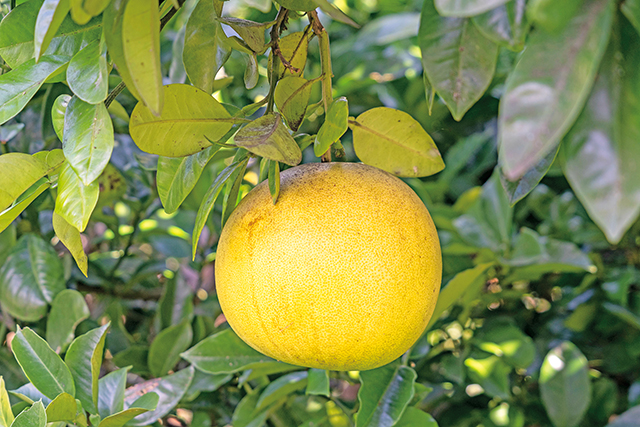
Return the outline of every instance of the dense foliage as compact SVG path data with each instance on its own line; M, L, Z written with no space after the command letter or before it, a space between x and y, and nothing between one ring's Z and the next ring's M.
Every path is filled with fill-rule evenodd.
M161 2L142 0L3 0L0 4L0 124L0 427L157 425L224 426L422 427L511 426L640 426L640 184L640 0L286 0L168 0ZM364 372L332 372L296 367L272 360L247 347L227 325L216 298L214 279L216 243L223 224L240 199L259 182L266 179L277 204L280 168L319 160L362 161L402 176L428 206L439 232L443 254L443 286L433 319L422 338L398 362Z

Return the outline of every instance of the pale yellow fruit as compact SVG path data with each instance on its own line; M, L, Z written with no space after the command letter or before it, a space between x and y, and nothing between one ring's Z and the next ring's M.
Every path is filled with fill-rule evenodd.
M304 164L281 173L281 188L277 204L273 205L267 182L261 183L244 198L230 217L222 233L218 247L215 270L217 292L222 309L231 327L249 345L274 359L297 365L332 370L368 370L384 365L399 357L413 345L423 332L433 312L440 288L442 263L438 237L430 215L419 197L401 180L375 167L350 163Z

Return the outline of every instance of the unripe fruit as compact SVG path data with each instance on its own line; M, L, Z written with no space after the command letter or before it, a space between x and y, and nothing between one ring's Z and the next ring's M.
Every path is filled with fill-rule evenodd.
M303 164L282 172L280 197L274 206L266 182L261 183L244 198L230 217L220 237L216 262L216 287L222 309L231 327L249 345L272 358L292 364L331 370L368 370L387 364L400 356L412 346L423 332L433 312L440 288L442 263L438 237L432 220L425 206L415 193L400 179L371 166L349 163Z

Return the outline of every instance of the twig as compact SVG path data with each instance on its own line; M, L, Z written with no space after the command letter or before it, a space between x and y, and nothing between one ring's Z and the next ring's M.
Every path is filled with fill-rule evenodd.
M124 82L122 81L109 93L105 101L105 107L109 107L118 95L124 90L126 86Z
M278 42L281 31L286 28L286 24L288 13L288 9L281 7L276 18L276 22L271 29L270 34L271 39L270 42L274 54L271 66L270 87L267 97L267 104L266 113L272 113L275 101L274 96L275 88L280 77L279 72L279 62L282 56L275 53L276 48L279 52Z

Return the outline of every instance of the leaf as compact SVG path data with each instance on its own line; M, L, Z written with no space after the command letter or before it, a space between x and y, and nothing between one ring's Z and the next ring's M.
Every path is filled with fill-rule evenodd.
M259 72L257 58L256 54L247 54L247 65L245 69L244 80L246 89L251 89L255 88L258 82L259 78Z
M129 127L131 136L138 147L145 152L171 157L181 157L199 152L212 145L208 140L216 141L223 137L238 120L231 117L224 107L210 95L201 90L189 85L173 84L165 88L165 105L161 115L157 117L146 107L141 104L136 105L132 113Z
M175 367L176 363L180 360L180 354L190 346L193 336L190 320L187 318L180 323L169 327L161 331L155 338L151 344L148 357L148 366L153 376L159 377L166 374Z
M142 426L147 425L159 418L162 418L172 410L182 398L189 386L194 376L194 368L191 366L173 374L159 379L149 380L127 389L125 396L125 404L130 402L142 394L152 392L156 393L159 397L157 408L138 417L129 423L129 425L138 426Z
M114 135L113 126L108 111L103 103L94 105L86 103L77 97L73 97L66 108L64 123L63 142L63 150L67 160L84 185L88 186L98 178L108 163L114 146Z
M500 318L487 321L478 335L476 335L477 345L482 350L495 355L499 357L508 364L516 368L525 369L529 367L533 362L536 355L536 348L532 339L527 335L509 319L501 319Z
M319 369L310 369L308 372L308 382L305 394L308 395L320 395L330 397L330 391L329 372L325 370Z
M397 365L399 363L392 363L376 369L360 372L361 387L358 392L358 400L361 406L357 414L355 427L391 427L401 418L402 414L414 395L414 385L417 374L411 367Z
M429 414L418 409L414 407L407 407L400 420L393 426L398 427L438 427L438 424L434 418Z
M126 386L127 374L130 368L123 368L111 372L99 379L98 410L100 417L104 419L110 415L123 411L124 407L124 398Z
M4 231L32 202L50 186L49 182L46 178L42 178L21 195L13 206L5 210L0 213L0 232Z
M281 398L287 396L295 391L304 389L307 385L308 371L299 371L288 374L282 376L270 383L261 394L256 404L256 408L258 411L267 407L274 403Z
M5 142L5 143L9 141L19 134L25 127L24 123L14 123L9 125L0 126L0 143Z
M285 373L287 372L300 370L300 367L279 362L275 361L257 364L246 369L238 379L238 384L241 386L250 381L269 375Z
M38 13L35 25L34 40L34 56L38 60L46 50L65 17L66 17L70 9L69 0L45 0Z
M74 22L75 22L79 25L84 25L91 19L91 15L84 10L83 5L83 0L71 0L71 16Z
M312 0L322 11L333 19L351 26L355 28L360 28L360 26L343 12L334 5L327 0Z
M89 318L90 314L89 309L82 294L75 290L69 289L65 289L58 294L53 301L50 313L47 319L46 339L52 349L58 353L63 353L73 340L75 330L79 323Z
M232 380L233 376L232 375L222 374L212 375L196 370L194 374L194 377L185 395L189 401L190 399L201 392L213 392L225 384Z
M15 396L23 402L27 403L30 405L34 403L35 401L42 400L44 405L48 405L52 400L37 390L33 384L28 382L16 390L10 391L11 395Z
M226 37L220 23L217 19L221 12L216 10L216 3L211 1L199 1L192 13L187 23L186 28L182 58L186 72L192 84L208 94L212 94L215 77L218 72L231 55L231 48L225 43Z
M639 35L640 33L640 0L625 0L620 7L622 12L635 28Z
M128 423L136 417L150 411L155 411L159 403L159 395L155 392L148 392L134 401L128 409L109 416L104 419L99 423L98 427L122 427Z
M624 307L608 302L604 302L602 305L608 312L619 318L619 319L640 330L640 316L638 316L631 311Z
M275 205L279 196L280 190L280 167L278 161L268 160L268 181L269 189L272 199L274 205Z
M47 242L33 234L25 234L19 239L17 244L13 247L0 271L0 301L2 301L3 309L13 316L24 321L36 321L45 315L47 310L47 303L51 303L55 296L65 288L65 284L63 267L53 247Z
M96 16L103 12L107 7L111 0L83 0L82 4L82 8L83 8L85 12L92 16Z
M37 64L34 59L28 61L13 69L9 72L0 75L0 124L3 124L18 114L27 104L48 78L59 71L66 64L67 58L56 56L43 56Z
M440 15L447 17L470 17L484 13L508 2L510 0L435 0L435 7Z
M329 107L328 112L325 117L325 121L319 130L314 143L314 152L316 156L320 157L330 148L332 144L340 139L348 129L348 124L349 114L347 98L341 97L334 100Z
M583 0L566 0L562 2L556 2L552 0L532 0L527 7L527 18L538 27L543 29L549 33L556 33L562 30L575 15L584 4Z
M22 3L12 10L0 23L0 55L10 67L14 69L33 58L35 54L35 31L40 9L43 4L43 0L35 0ZM89 42L99 38L102 31L102 26L99 19L95 19L84 26L80 26L74 23L68 15L63 21L44 52L41 48L41 55L56 55L64 58L66 63L70 58Z
M61 393L67 393L73 396L75 395L75 387L73 378L68 367L54 351L49 346L45 341L29 328L20 329L19 326L12 343L12 350L18 362L29 380L33 386L48 398L53 399Z
M275 21L261 23L248 20L230 17L223 18L218 18L219 21L233 28L253 52L261 52L265 50L265 31L275 23Z
M234 141L237 146L242 147L253 153L266 158L284 163L291 166L295 166L301 162L302 158L301 150L283 123L280 114L276 113L269 113L253 121L238 131L234 137Z
M14 416L11 407L11 405L7 391L6 391L4 378L0 375L0 427L10 427L10 426L14 419Z
M9 153L0 155L0 182L11 183L13 185L0 187L0 213L9 207L23 193L49 172L46 163L27 154L21 153Z
M636 52L640 45L640 40L636 34L629 31L623 37L622 51L613 42L603 63L598 77L586 106L561 146L563 170L572 188L592 219L603 231L612 244L618 243L637 218L640 211L640 189L638 185L639 175L640 148L637 142L640 137L640 106L637 99L640 88L640 55Z
M98 397L98 382L103 355L104 346L107 332L110 326L110 322L100 327L93 329L83 335L76 338L70 345L65 357L65 361L69 368L73 376L76 386L76 397L82 404L84 409L93 414L97 413Z
M198 210L192 236L192 243L193 259L195 259L198 241L199 239L205 224L213 208L216 200L222 189L224 184L236 170L246 166L247 160L244 161L233 163L226 168L218 175L205 195Z
M54 212L52 222L55 233L58 238L66 247L74 258L78 267L87 278L88 263L88 259L83 247L81 236L79 231L58 214Z
M589 369L587 359L573 343L566 341L551 350L546 356L540 370L540 377L539 382L542 401L549 417L556 427L573 427L578 425L588 409L591 393L591 385L589 377Z
M505 92L501 100L498 124L499 157L506 177L513 181L521 177L558 146L559 142L572 125L583 107L595 79L596 72L607 45L613 17L613 3L607 0L588 2L559 35L551 35L543 31L535 31L529 39L527 48L507 80Z
M37 401L30 408L25 410L18 415L13 422L12 427L45 427L47 423L47 418L44 406L41 401Z
M315 81L309 81L301 77L290 76L279 81L276 87L274 95L275 103L279 111L285 119L288 125L293 131L297 131L304 118L309 100L312 85Z
M278 46L282 55L290 64L292 68L285 68L281 61L278 61L277 70L278 80L282 80L284 77L295 76L300 77L303 73L306 64L309 40L305 32L294 32L278 40ZM269 54L268 70L271 70L273 62L273 53Z
M57 97L53 104L51 114L52 123L54 130L60 141L63 141L64 121L65 113L69 103L72 98L70 95L64 94Z
M235 427L259 427L264 426L270 410L272 408L267 408L260 410L256 409L257 402L260 396L260 389L254 389L243 398L236 407L233 413L232 420L232 425Z
M76 96L82 100L90 104L97 104L103 102L106 98L108 94L108 77L109 71L107 61L107 46L104 37L96 40L86 46L71 59L67 72L67 81L69 86Z
M313 0L275 0L275 2L279 4L285 8L291 10L306 12L313 10L317 7Z
M244 161L244 165L233 173L226 185L223 203L223 207L221 221L221 227L224 227L224 225L235 208L238 202L239 191L245 175L247 163ZM238 150L233 160L234 162L243 157L246 156L245 150Z
M228 374L237 372L246 369L250 369L264 363L274 362L274 360L258 352L243 342L231 329L227 329L204 339L186 352L181 354L182 358L193 364L198 369L204 372L214 374Z
M480 385L483 389L486 395L507 400L510 396L509 374L512 369L507 365L497 356L490 356L482 359L468 357L464 360L470 380Z
M499 175L501 183L508 196L510 204L512 206L522 199L533 190L547 173L557 156L558 150L552 151L537 164L525 173L522 177L515 181L509 181L500 167L499 171Z
M75 420L77 407L75 398L67 393L62 393L56 397L46 408L47 422L56 422L65 421L72 422Z
M640 420L640 406L635 406L620 415L613 420L614 421L610 423L605 427L638 427L640 424L637 420Z
M510 1L487 12L473 17L472 20L477 27L481 34L496 43L506 47L514 51L521 51L524 47L525 39L529 29L530 25L525 16L525 12L526 0L516 0Z
M487 89L493 77L496 66L498 54L498 45L483 36L469 19L457 18L445 18L438 15L433 5L433 0L426 0L423 6L418 39L422 54L422 64L429 81L437 93L445 103L456 121L460 121L464 115L481 97Z
M99 195L99 189L98 182L94 181L86 187L67 160L61 169L58 180L58 194L56 199L55 212L70 224L80 231L85 230L92 213L97 203Z
M433 140L415 119L405 112L384 107L377 107L363 113L354 120L350 120L349 124L353 132L353 141L356 154L362 162L402 177L418 177L432 175L442 170L444 166L441 156Z

